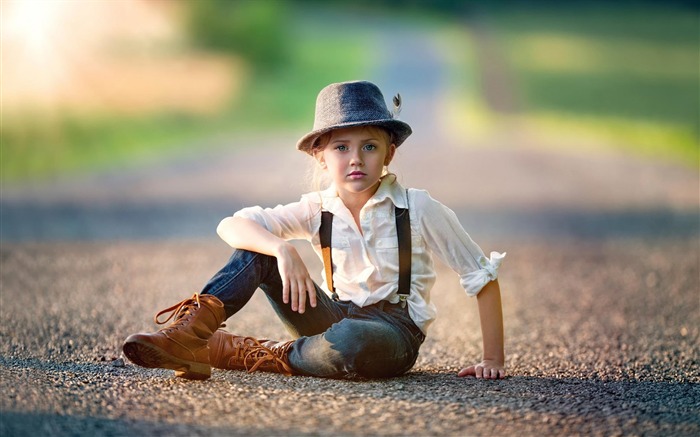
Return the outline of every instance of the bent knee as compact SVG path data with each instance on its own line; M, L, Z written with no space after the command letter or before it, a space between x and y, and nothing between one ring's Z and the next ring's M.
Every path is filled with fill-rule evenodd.
M323 334L310 337L302 337L296 344L289 356L293 366L302 373L313 376L340 378L346 377L383 378L401 375L410 369L416 361L417 351L394 329L386 324L361 322L346 319L335 324Z
M411 368L416 359L416 355L410 346L400 336L362 335L349 340L346 347L342 348L343 360L345 364L345 371L350 377L355 375L368 378L390 377L401 375Z

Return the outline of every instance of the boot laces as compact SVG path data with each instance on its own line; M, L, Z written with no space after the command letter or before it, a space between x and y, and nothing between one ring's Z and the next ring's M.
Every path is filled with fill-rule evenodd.
M165 324L174 318L172 325L169 328L180 323L185 316L192 314L197 309L201 307L199 295L200 294L196 293L193 296L157 313L154 318L155 323L159 325ZM167 318L163 321L160 321L160 317L165 314L169 314Z
M245 356L244 363L248 372L253 372L265 363L270 362L275 366L280 373L287 375L292 375L293 371L286 361L285 358L293 343L292 341L276 345L269 348L263 345L256 340L251 338L255 345L247 345L249 350ZM251 368L248 364L252 364Z
M247 357L252 352L254 348L263 347L259 340L251 337L244 337L241 342L239 340L235 346L232 356L232 359L236 362L242 362L246 366L246 370L248 370Z

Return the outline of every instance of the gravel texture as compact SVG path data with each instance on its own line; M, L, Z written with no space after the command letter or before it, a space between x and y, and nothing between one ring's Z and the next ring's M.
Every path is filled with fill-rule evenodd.
M292 147L301 132L284 136L224 139L220 148L192 146L193 155L105 174L74 177L30 185L1 185L0 211L0 436L416 435L557 435L700 435L700 369L699 174L697 169L600 152L606 145L572 153L563 150L578 139L560 138L553 145L517 124L500 127L490 138L472 138L451 126L444 101L447 58L430 35L418 35L415 30L384 27L376 39L387 55L379 57L373 79L389 95L401 91L405 108L402 116L416 131L391 165L404 185L423 188L456 211L462 223L484 250L508 251L501 273L505 319L508 378L497 382L455 377L459 368L478 361L481 351L477 304L460 289L456 275L440 265L433 297L439 311L414 369L403 377L387 380L346 381L215 370L210 380L198 383L174 378L171 371L139 368L121 356L121 343L130 333L155 330L152 315L198 291L229 257L229 247L213 238L217 221L244 205L296 201L308 160ZM286 340L287 335L263 296L257 295L226 327L235 333ZM305 246L300 246L312 271L321 271Z
M0 435L443 435L560 435L583 434L612 435L697 435L700 431L700 379L697 240L663 241L622 239L617 241L578 241L508 244L510 255L502 273L509 377L502 381L482 381L455 377L458 368L480 358L480 337L475 302L464 295L455 276L442 266L433 295L440 312L413 370L405 376L389 380L346 381L215 370L210 381L194 382L174 378L171 371L139 368L121 357L120 344L129 333L156 328L149 319L155 312L195 292L230 254L225 244L214 241L4 244L1 249L2 289L0 364ZM287 335L263 296L256 296L243 311L229 321L228 330L242 334L287 339Z

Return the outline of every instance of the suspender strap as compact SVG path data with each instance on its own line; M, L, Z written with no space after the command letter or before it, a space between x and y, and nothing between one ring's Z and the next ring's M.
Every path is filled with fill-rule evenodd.
M395 207L395 217L398 241L399 263L399 270L398 293L402 306L405 306L405 302L410 293L411 275L411 261L412 251L411 240L410 217L409 210L401 208ZM326 211L322 211L321 224L319 231L320 240L327 284L332 293L332 299L338 302L339 298L333 284L333 273L331 248L331 244L333 213Z
M405 302L410 293L411 275L411 257L412 253L411 238L410 219L409 210L395 207L395 217L398 241L399 261L399 270L398 293L402 306L405 306Z
M322 211L321 224L319 231L320 241L322 249L322 253L326 279L329 289L332 293L332 299L337 302L339 299L333 283L333 273L331 249L332 226L333 218L333 213L326 211Z

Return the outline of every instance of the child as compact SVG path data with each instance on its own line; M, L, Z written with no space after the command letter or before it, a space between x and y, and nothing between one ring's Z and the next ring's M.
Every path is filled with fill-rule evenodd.
M156 322L163 325L175 316L175 322L155 333L131 335L122 347L126 356L137 365L173 369L179 377L204 380L210 376L211 368L261 370L296 375L327 377L390 377L403 374L413 367L426 333L436 313L428 295L435 280L431 252L457 272L468 295L477 297L483 340L483 361L460 370L458 375L490 379L505 378L502 313L497 273L504 254L493 252L488 260L460 225L454 213L421 190L403 188L387 170L397 149L412 132L410 126L396 117L401 104L399 95L394 100L394 114L389 112L380 89L368 81L331 84L322 90L317 98L314 129L299 141L296 148L311 155L333 183L327 190L305 194L299 202L267 209L259 207L246 208L220 222L216 232L235 250L227 265L208 282L202 292L156 314ZM282 342L237 336L217 328L245 305L259 286L295 340ZM313 282L300 256L288 240L301 238L309 239L325 264L323 289ZM171 314L164 322L158 318Z

